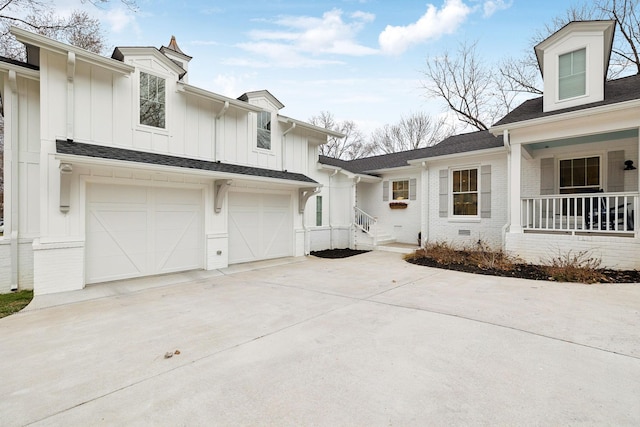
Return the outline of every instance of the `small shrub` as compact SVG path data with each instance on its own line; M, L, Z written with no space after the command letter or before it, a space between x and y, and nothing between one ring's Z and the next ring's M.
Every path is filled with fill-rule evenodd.
M543 265L549 277L556 281L565 282L577 282L591 284L606 281L606 277L601 270L601 260L593 256L590 251L583 251L575 252L571 250L565 253L558 252L557 256L543 260Z
M481 240L479 240L473 250L468 251L468 257L469 261L475 264L480 268L485 269L492 269L505 271L509 271L513 270L518 261L515 257L509 255L502 250L496 250L489 247L486 243Z
M517 259L507 254L501 250L495 250L491 248L484 242L480 240L475 247L467 247L457 248L449 243L443 242L427 242L424 247L409 255L404 259L410 259L429 258L442 265L473 265L484 270L490 269L497 270L510 271L515 267Z

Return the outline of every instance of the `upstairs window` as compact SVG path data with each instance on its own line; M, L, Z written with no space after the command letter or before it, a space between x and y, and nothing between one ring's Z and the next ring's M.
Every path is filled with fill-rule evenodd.
M259 112L257 115L257 148L271 150L271 112Z
M586 94L586 50L585 48L565 54L559 56L559 99L562 100Z
M452 173L452 180L453 216L478 216L478 168L472 168L474 169L454 170Z
M140 72L140 124L160 128L165 128L165 116L166 112L165 95L165 80L161 78L144 72Z

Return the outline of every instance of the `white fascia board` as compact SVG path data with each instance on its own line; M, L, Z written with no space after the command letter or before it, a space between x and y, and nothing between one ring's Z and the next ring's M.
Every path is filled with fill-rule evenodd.
M360 178L360 182L374 183L382 181L382 178L366 174L360 174L351 172L341 167L322 164L317 169L329 172L334 172L336 171L344 175L349 179Z
M186 168L129 161L65 154L55 153L54 158L63 162L88 166L97 166L133 169L149 172L197 176L210 179L227 179L249 181L256 181L262 183L268 183L284 185L295 188L308 187L322 187L320 183L315 182L297 181L252 175L240 174L235 174L226 172L210 171L199 169Z
M77 60L100 66L114 72L122 74L130 74L134 72L135 68L131 65L125 64L115 59L107 58L89 51L51 39L41 35L32 33L17 27L11 26L10 31L16 38L20 42L29 45L31 45L54 52L66 55L71 51L75 54Z
M507 149L503 146L488 149L471 151L457 153L446 155L429 157L425 158L409 160L408 163L413 166L419 166L423 162L431 162L445 160L456 159L468 157L486 156L503 153L507 154Z
M240 109L252 112L258 112L265 111L261 108L253 105L236 99L226 97L222 95L211 92L201 88L184 83L178 82L177 86L178 90L188 94L195 95L200 97L218 102L222 104L228 102L230 106Z
M0 72L5 72L14 71L18 76L34 80L40 80L40 74L39 70L35 70L30 68L24 67L14 64L4 62L0 61Z
M339 132L328 129L310 124L306 122L294 119L286 116L278 115L279 122L286 123L295 123L297 127L300 127L310 131L338 138L343 138L346 136Z
M640 99L636 99L628 101L572 111L564 113L554 114L548 116L491 127L488 131L495 136L503 135L504 130L511 130L554 123L554 122L581 118L595 115L608 113L637 108L640 108Z

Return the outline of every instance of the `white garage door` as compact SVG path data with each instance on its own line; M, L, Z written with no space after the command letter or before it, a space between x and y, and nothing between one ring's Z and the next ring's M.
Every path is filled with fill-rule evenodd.
M163 273L203 268L202 195L201 190L113 185L91 184L87 189L86 248L86 282L91 283Z
M293 255L293 226L291 208L291 196L262 193L251 193L229 192L229 263L238 263Z

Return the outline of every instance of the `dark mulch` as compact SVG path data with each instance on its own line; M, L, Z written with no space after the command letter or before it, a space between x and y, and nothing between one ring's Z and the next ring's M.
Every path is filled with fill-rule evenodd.
M343 249L336 249L317 251L312 251L310 255L316 256L322 258L337 259L341 258L345 258L357 255L368 252L370 252L365 250L356 250L345 248Z
M463 264L441 264L430 258L418 258L416 259L407 259L408 262L418 265L459 271L477 274L489 275L537 280L552 280L540 265L525 264L516 264L513 270L508 271L497 269L484 269L475 265ZM640 283L640 271L634 270L619 270L603 269L599 271L605 276L604 283Z

